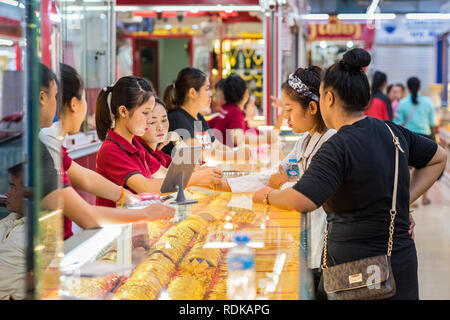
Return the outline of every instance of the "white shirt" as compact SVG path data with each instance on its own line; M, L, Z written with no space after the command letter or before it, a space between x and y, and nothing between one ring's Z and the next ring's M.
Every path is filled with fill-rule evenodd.
M324 134L316 133L311 137L308 133L304 139L299 139L289 153L280 163L285 171L289 164L289 159L296 159L299 163L300 175L301 177L310 164L313 157L325 141L335 134L337 130L329 129ZM313 269L321 267L321 258L324 242L324 234L326 226L326 214L321 206L310 213L311 221L311 233L310 231L311 252L308 263L309 267ZM268 172L261 175L254 175L231 178L227 180L230 187L233 193L253 192L267 186L271 175L278 172L278 164ZM282 185L282 190L293 186L297 182L288 182Z
M55 169L60 170L61 160L61 148L65 137L61 135L61 125L59 121L53 123L50 127L46 128L42 128L39 133L39 138L42 143L46 146L52 158L55 165Z
M25 217L21 217L20 219L17 213L10 213L9 215L0 221L0 300L7 300L11 297L16 300L20 300L25 298L26 259L25 246L26 248L26 240Z

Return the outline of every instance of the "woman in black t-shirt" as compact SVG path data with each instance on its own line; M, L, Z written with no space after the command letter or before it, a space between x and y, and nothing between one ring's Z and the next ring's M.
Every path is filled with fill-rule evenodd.
M216 139L212 131L203 117L199 111L210 106L211 98L210 84L208 78L201 70L193 68L184 68L178 74L176 81L166 87L164 94L164 101L169 111L168 115L169 123L169 131L176 131L186 144L194 146L203 146L203 159L230 160L240 159L245 160L249 160L249 149L244 147L236 151L224 145ZM163 151L172 156L173 143L166 145Z
M339 130L336 134L323 144L314 157L308 169L294 187L281 191L264 188L254 194L254 202L265 202L284 209L303 211L311 211L322 205L327 213L328 229L328 265L335 265L373 256L386 254L388 239L394 175L395 151L391 134L384 121L364 116L364 110L370 98L370 89L368 80L362 68L370 64L370 56L364 49L353 49L344 55L343 60L331 66L325 73L320 90L320 104L321 112L327 127ZM391 261L397 292L393 299L418 299L417 254L410 227L409 205L433 184L445 166L446 160L445 151L432 141L411 132L403 127L387 122L389 126L397 137L404 152L399 154L399 168L398 187L393 247ZM410 182L408 165L416 168Z

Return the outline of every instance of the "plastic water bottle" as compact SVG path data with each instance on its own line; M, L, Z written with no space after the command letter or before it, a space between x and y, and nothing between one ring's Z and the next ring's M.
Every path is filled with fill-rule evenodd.
M229 300L255 300L256 296L254 262L254 254L252 249L247 246L250 238L246 235L236 235L235 240L237 245L230 250L227 256L228 271L227 288L227 296Z
M299 177L299 169L298 164L296 159L289 159L289 164L287 169L286 170L288 178L288 181L293 182L294 182L298 181Z

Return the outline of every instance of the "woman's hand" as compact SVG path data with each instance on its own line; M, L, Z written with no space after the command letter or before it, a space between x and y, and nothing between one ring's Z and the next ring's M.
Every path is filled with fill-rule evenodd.
M214 186L220 183L222 178L222 173L219 169L211 167L207 167L194 171L189 182L189 186L193 186L193 185L197 186L210 187Z
M271 95L272 102L272 106L277 109L279 109L282 111L280 115L280 117L284 119L288 119L287 112L285 106L281 100L276 97L272 96Z
M176 211L175 208L170 207L164 204L162 204L156 203L142 209L140 209L144 215L144 220L149 220L149 221L153 220L166 219L171 219L173 218Z
M253 203L264 203L264 200L267 193L273 190L271 187L264 187L254 193L253 198Z
M283 165L279 165L279 171L276 173L272 174L269 180L268 186L274 189L280 189L281 185L287 182L288 181L288 177L286 172L282 166Z
M126 189L124 189L125 194L124 205L125 206L127 206L136 202L139 202L139 199L137 195L133 193Z

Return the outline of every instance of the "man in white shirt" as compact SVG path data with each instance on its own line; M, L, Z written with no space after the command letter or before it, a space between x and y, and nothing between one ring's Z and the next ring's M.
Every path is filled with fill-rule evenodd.
M8 169L10 176L9 190L6 193L6 207L11 213L6 217L0 221L0 300L5 300L12 299L17 300L25 298L25 287L26 265L25 257L26 235L26 230L24 212L24 198L25 192L23 182L23 165L19 164Z

